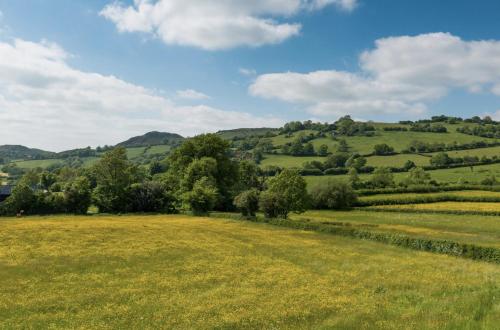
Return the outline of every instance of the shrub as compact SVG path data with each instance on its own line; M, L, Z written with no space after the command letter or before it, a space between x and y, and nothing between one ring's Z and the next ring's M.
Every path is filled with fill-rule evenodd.
M242 212L243 216L255 216L255 214L259 208L259 191L255 189L251 189L245 191L241 193L235 197L234 202L235 207L239 209Z
M148 181L146 182L132 185L129 190L129 210L132 212L158 212L175 213L176 209L175 206L175 198L160 182Z
M71 213L80 214L86 214L91 203L91 189L89 180L85 177L79 177L73 182L67 186L64 192L64 202L67 212Z
M299 175L298 171L289 169L285 169L283 172L269 180L268 190L261 194L260 204L266 216L273 217L277 216L287 218L289 212L293 212L300 213L305 211L307 203L307 193L305 180Z
M183 199L185 203L192 211L196 215L202 215L206 214L213 209L216 203L219 196L217 189L212 181L205 177L204 177L194 183L193 187L191 191L187 192L183 195Z
M379 188L383 188L387 187L395 185L394 184L394 180L393 175L389 168L383 167L379 167L374 171L370 181L373 186Z
M386 144L378 144L374 146L374 155L389 155L394 154L394 148Z
M357 197L351 185L342 181L330 180L325 183L326 184L319 185L313 188L311 193L312 199L312 204L315 209L347 209L354 205L357 201Z

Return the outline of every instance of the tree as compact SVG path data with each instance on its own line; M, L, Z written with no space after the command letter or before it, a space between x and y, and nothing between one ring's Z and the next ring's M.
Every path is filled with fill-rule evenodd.
M341 139L338 144L337 147L337 152L345 153L348 152L349 148L349 147L345 139Z
M374 154L377 155L389 155L394 153L394 148L386 144L378 144L374 146Z
M407 160L403 166L403 167L406 171L410 171L409 170L416 167L416 165L413 161L409 160Z
M367 162L366 158L363 157L358 155L353 155L346 161L345 166L347 167L356 169L358 171L365 166Z
M183 174L188 167L192 162L206 157L215 159L216 163L216 171L213 176L215 180L215 187L220 197L217 209L228 210L232 208L233 196L232 194L234 186L237 182L238 178L238 168L237 163L231 160L231 152L229 142L214 134L203 134L187 140L179 147L175 149L169 157L169 161L170 167L169 172L173 175Z
M122 147L118 147L106 153L96 164L94 168L97 186L94 192L94 200L96 204L101 212L122 212L128 208L127 188L137 180L136 171L128 160L126 153L126 149Z
M46 190L50 190L51 186L57 181L57 178L53 173L45 172L40 175L40 184L42 189Z
M92 193L89 180L85 177L79 177L67 186L64 192L64 201L65 207L67 212L71 213L80 214L86 214L91 204L92 198Z
M23 183L19 183L13 190L11 196L9 196L5 202L7 211L14 214L23 211L29 213L36 207L37 199L33 191L27 184Z
M317 154L320 156L327 156L328 154L328 146L324 144L322 144L318 149Z
M447 153L441 152L432 156L430 160L431 165L436 166L444 166L452 163L453 160L449 157Z
M394 184L394 180L393 175L390 169L386 167L378 167L373 173L373 174L370 181L373 186L379 188L383 188L387 187L395 185Z
M192 190L183 194L183 199L185 203L191 210L195 215L204 215L213 210L215 205L218 198L218 193L217 189L213 183L209 178L204 177L194 183Z
M253 163L247 161L243 161L239 163L238 172L238 182L235 188L236 192L240 192L254 188L258 190L263 190L263 173L260 167Z
M406 181L407 184L416 184L414 185L420 184L424 184L429 182L431 178L430 174L420 167L415 167L410 170L407 178Z
M176 200L169 190L161 182L147 181L146 182L133 184L130 188L128 195L129 195L129 210L132 212L158 212L175 213L176 209L175 204Z
M351 186L352 187L355 189L361 187L362 183L360 177L359 179L358 171L355 169L357 168L352 167L349 171L348 173L349 179L348 179Z
M347 209L353 206L357 202L357 197L351 185L342 181L330 180L325 183L314 187L311 194L313 205L315 209Z
M307 204L307 194L306 183L305 181L296 170L289 169L285 169L278 175L269 180L268 188L261 196L260 204L266 215L272 217L277 216L286 218L290 212L300 213L305 211Z
M349 154L341 152L337 152L333 154L328 156L327 160L325 162L325 168L333 168L344 167L346 163L346 162L349 158Z
M204 157L202 158L193 160L188 166L185 170L181 183L181 185L184 191L188 191L192 189L194 185L194 183L204 177L210 180L215 184L215 178L217 174L217 162L214 158L208 157Z
M314 147L312 143L309 142L305 144L303 151L303 155L310 156L315 155Z
M236 196L234 200L234 206L242 212L243 216L249 216L254 217L259 208L259 191L255 189L250 189L243 192Z

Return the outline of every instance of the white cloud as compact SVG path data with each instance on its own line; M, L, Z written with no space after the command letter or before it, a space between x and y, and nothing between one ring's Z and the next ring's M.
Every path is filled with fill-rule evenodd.
M276 18L287 18L305 10L319 10L331 4L349 12L357 6L357 0L209 0L134 0L134 4L129 7L117 1L107 5L99 14L115 23L119 32L138 32L149 33L160 38L167 44L174 44L197 47L208 50L226 49L241 46L250 46L255 47L267 44L277 44L300 33L301 24L280 22Z
M255 76L257 74L256 70L252 69L244 68L239 68L238 72L243 75L246 76Z
M210 99L210 96L192 89L189 89L185 90L180 90L176 92L177 97L183 99L193 100L197 100Z
M93 145L113 144L132 136L154 130L168 131L188 135L243 126L254 127L273 125L280 125L283 121L270 117L257 117L250 114L231 111L224 111L203 105L193 106L180 106L146 88L127 82L116 77L80 71L71 67L67 61L70 56L61 47L47 42L35 43L16 39L12 43L0 42L0 140L2 144L24 144L29 146L57 150Z
M426 103L445 96L453 89L462 89L474 93L485 91L500 95L500 41L465 41L448 33L432 33L412 37L406 36L381 39L376 41L376 47L363 53L360 57L360 71L355 73L335 70L300 73L289 72L260 75L250 87L250 93L255 96L278 99L288 102L306 105L311 113L325 116L349 113L358 114L390 114L411 113L418 114L426 111Z
M495 112L496 113L490 114L492 115L488 114L486 115L489 115L491 116L492 119L496 121L500 121L500 109Z

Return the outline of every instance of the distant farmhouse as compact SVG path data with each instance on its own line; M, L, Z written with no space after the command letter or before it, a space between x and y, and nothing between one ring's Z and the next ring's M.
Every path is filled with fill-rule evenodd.
M0 185L0 202L2 202L10 196L12 192L13 186L7 185Z

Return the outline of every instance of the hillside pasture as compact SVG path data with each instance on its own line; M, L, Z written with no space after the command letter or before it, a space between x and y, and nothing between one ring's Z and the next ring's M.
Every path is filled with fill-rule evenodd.
M398 204L412 204L425 203L421 201L432 199L437 199L435 200L450 198L450 200L454 198L466 201L479 201L483 200L488 201L498 201L500 204L500 192L493 191L471 190L467 190L463 191L454 191L431 193L415 193L393 194L384 194L365 196L359 197L359 203L377 205Z
M62 216L18 219L3 219L0 234L0 293L0 328L278 328L297 329L314 328L364 329L437 328L473 328L494 329L500 316L500 309L496 298L500 293L500 269L499 265L387 246L382 244L266 225L225 220L179 216L114 216L82 217Z
M477 213L481 213L495 215L500 215L500 202L484 202L480 203L472 202L438 202L436 203L408 204L402 205L384 205L374 206L370 208L377 209L399 211L403 212L407 211L428 212L447 213L445 212L470 213L472 214Z
M38 168L42 168L44 169L50 166L60 164L64 164L65 159L46 159L42 160L34 160L20 161L14 162L18 167L24 169L29 170ZM99 158L97 157L83 157L79 158L83 163L83 167L89 167L96 163Z
M264 154L264 158L261 162L261 167L270 166L278 166L284 168L302 168L305 163L312 161L317 161L324 162L326 159L326 157L320 157L316 156L310 157L296 157L287 155L273 154Z

